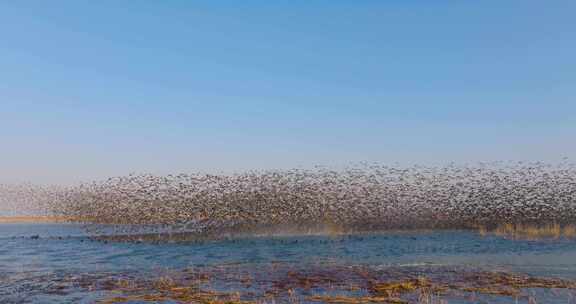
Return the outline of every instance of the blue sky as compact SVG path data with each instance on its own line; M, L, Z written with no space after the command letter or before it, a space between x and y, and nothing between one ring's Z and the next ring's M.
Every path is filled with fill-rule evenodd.
M224 172L253 169L329 166L358 162L438 164L501 160L557 161L565 157L576 160L576 25L574 1L303 1L0 1L0 182L32 181L46 183L65 183L137 172L171 173L195 171Z

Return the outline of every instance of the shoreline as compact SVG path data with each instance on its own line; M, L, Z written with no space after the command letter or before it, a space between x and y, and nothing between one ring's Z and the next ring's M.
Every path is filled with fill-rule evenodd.
M0 216L0 224L7 224L30 223L64 223L69 221L69 219L65 217L53 216Z

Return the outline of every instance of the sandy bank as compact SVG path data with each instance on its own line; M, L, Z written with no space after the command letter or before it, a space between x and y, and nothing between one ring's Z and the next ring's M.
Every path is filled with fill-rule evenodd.
M68 221L68 218L55 216L0 216L0 224L5 223L57 223L64 222Z

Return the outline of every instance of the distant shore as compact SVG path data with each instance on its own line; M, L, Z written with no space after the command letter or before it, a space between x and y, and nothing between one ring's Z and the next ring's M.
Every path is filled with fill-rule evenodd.
M69 219L65 217L53 216L0 216L0 224L11 223L58 223L67 222Z

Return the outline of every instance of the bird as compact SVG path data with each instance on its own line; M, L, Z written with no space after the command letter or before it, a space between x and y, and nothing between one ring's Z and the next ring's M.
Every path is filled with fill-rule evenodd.
M401 167L372 163L333 169L317 166L312 169L256 170L227 174L181 173L162 176L135 173L98 181L91 181L70 187L22 185L0 185L0 212L49 214L84 222L86 231L97 238L109 236L118 241L143 242L149 240L156 242L169 241L198 241L244 235L289 233L293 234L373 232L392 229L449 228L469 228L475 225L495 225L506 222L528 222L538 224L550 222L568 223L576 219L576 166L564 161L556 167L545 163L499 162L470 165L423 166Z

